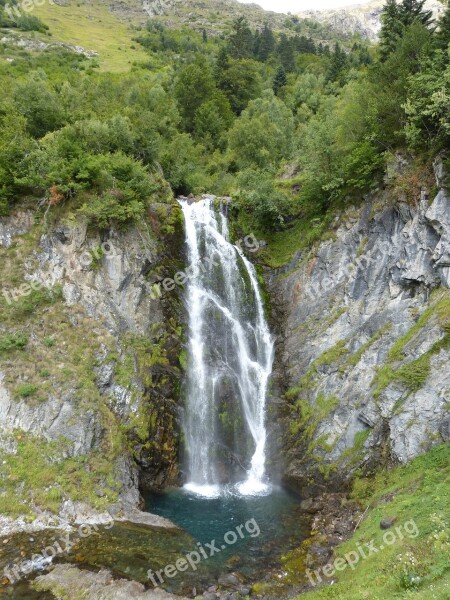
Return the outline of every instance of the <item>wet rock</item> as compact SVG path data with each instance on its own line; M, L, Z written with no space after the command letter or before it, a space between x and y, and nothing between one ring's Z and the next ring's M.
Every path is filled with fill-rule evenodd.
M226 565L230 567L234 567L240 563L242 559L241 558L239 555L233 555L233 556L229 558L226 562Z
M384 530L391 528L396 522L398 517L394 516L389 516L391 517L386 517L381 520L380 524L380 528Z
M218 583L220 587L231 589L235 589L236 590L242 586L244 582L244 579L242 575L236 572L222 575L218 578Z
M318 512L323 509L323 501L319 498L310 498L303 500L300 505L301 509L310 514L313 514Z
M96 573L80 569L73 565L56 565L50 573L36 578L32 585L36 590L53 592L59 597L63 596L67 600L77 600L81 597L86 598L101 598L105 600L135 600L188 600L184 597L177 596L158 589L146 591L144 586L140 583L123 579L115 580L110 572L106 570L102 570Z

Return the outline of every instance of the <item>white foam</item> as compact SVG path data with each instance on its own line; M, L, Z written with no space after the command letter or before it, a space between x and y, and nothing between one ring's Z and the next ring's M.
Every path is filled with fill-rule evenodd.
M198 496L206 498L216 498L220 497L221 493L220 486L216 485L198 484L192 483L194 482L189 482L183 486L183 489Z

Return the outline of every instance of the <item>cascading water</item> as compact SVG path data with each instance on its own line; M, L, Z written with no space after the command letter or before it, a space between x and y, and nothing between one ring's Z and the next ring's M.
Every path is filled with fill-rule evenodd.
M222 206L216 206L214 199L204 199L198 202L180 201L184 213L189 264L186 297L189 326L189 357L187 373L184 428L189 478L186 488L204 496L218 496L223 484L235 483L235 489L243 495L264 493L269 489L265 477L265 455L266 443L265 410L267 387L272 368L273 354L273 343L264 314L263 305L253 265L248 261L239 247L230 243L227 219Z

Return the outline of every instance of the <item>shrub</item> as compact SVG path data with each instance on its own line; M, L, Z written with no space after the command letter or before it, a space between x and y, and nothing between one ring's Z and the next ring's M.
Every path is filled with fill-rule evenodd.
M38 388L36 385L30 384L22 384L17 387L17 395L22 398L27 398L33 396L36 392Z
M12 334L7 334L0 337L0 352L15 350L22 350L26 347L29 338L25 334L19 333Z

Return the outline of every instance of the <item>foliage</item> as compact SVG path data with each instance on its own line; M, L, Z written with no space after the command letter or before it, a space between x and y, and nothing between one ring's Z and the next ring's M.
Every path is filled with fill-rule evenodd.
M4 215L23 196L32 196L51 210L68 203L96 226L122 225L141 218L150 197L167 200L168 183L175 194L212 192L223 194L234 192L241 227L258 230L277 247L269 261L290 255L276 236L284 229L292 251L322 234L323 226L311 226L311 218L325 224L333 207L360 200L366 192L380 184L387 152L408 145L419 156L448 147L448 9L435 30L421 0L403 0L401 5L389 0L384 10L380 52L358 39L332 41L323 25L289 16L279 32L268 22L257 28L237 14L219 38L184 26L168 27L161 18L134 29L134 40L148 59L120 77L112 72L97 73L95 64L62 48L50 48L44 53L19 52L7 44L2 52L13 53L13 61L0 63L4 94L0 102L0 214ZM70 7L72 11L82 18L82 7ZM295 239L294 231L301 231L304 239ZM112 25L105 15L104 27ZM94 15L101 8L91 7Z
M352 569L338 570L333 576L333 585L321 586L298 597L307 600L324 600L330 598L337 600L359 600L364 597L373 600L409 598L413 600L447 599L450 576L448 561L450 542L448 523L445 516L448 508L448 475L449 445L439 445L405 465L382 471L372 478L360 477L353 484L352 499L359 502L364 518L350 539L335 548L335 558L344 558L349 553L370 543L378 551L369 553ZM394 543L385 544L383 537L385 532L380 528L380 520L392 514L396 517L395 526L390 530L394 536Z
M251 102L229 132L229 147L232 158L237 163L238 167L243 169L251 167L267 170L273 169L284 159L288 158L292 150L292 143L293 119L292 114L282 101L278 99L270 92L265 92L263 96Z
M28 338L25 334L19 333L13 334L6 334L0 336L0 353L18 349L19 350L23 350L26 346L28 342Z
M430 148L434 153L449 147L450 139L450 113L449 108L450 86L450 62L447 50L447 56L442 50L437 49L432 57L424 59L421 70L409 78L409 94L404 106L407 117L407 123L405 129L407 140L412 147L420 149L421 147Z
M239 173L237 180L238 186L233 195L236 197L242 210L250 213L258 226L264 229L275 228L280 227L284 220L284 216L289 212L289 197L284 193L276 189L272 179L267 173L252 169L246 169Z

